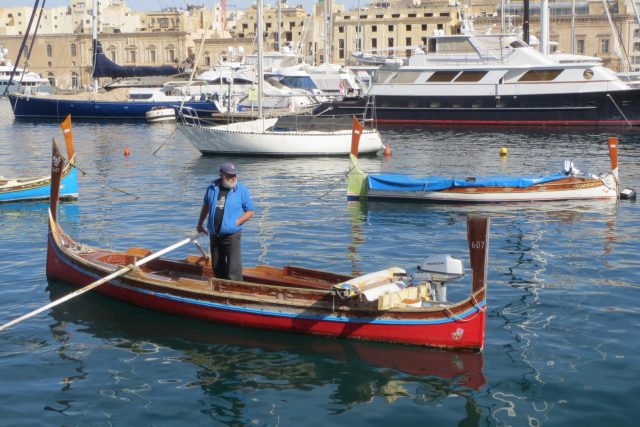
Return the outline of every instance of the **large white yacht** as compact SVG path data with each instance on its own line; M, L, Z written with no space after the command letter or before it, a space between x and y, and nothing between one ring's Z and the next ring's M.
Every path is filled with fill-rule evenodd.
M415 124L523 125L640 125L640 89L633 88L621 80L599 60L574 60L564 61L539 52L512 35L438 35L427 38L425 45L413 50L407 59L391 58L372 71L372 84L366 96L349 98L319 106L315 112L326 114L360 114L369 106L368 115L379 123Z
M5 92L10 93L18 92L25 93L31 93L47 91L51 91L52 87L49 80L34 72L26 71L22 68L16 67L14 72L14 66L11 60L7 58L8 48L0 48L0 97L4 96ZM11 79L11 84L7 91L7 86Z

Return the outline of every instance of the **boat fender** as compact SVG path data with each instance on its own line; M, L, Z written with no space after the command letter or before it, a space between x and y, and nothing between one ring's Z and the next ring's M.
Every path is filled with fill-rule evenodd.
M637 195L635 190L626 188L620 192L620 199L623 200L631 200L635 201Z

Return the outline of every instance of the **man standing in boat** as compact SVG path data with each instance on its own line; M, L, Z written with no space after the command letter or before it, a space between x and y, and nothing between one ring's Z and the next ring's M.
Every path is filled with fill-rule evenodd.
M211 183L206 191L197 226L197 232L205 232L204 221L208 216L206 232L209 234L212 263L216 278L242 281L241 238L241 233L243 226L254 214L254 207L247 187L237 181L237 168L232 162L222 164L219 170L220 176Z

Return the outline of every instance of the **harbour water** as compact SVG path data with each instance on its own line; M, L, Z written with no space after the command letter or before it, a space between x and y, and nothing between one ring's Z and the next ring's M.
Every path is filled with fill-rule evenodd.
M258 211L243 233L244 264L297 265L345 273L363 273L398 265L412 271L428 254L449 253L468 264L465 219L470 212L491 215L488 305L485 351L481 354L430 351L420 348L329 339L227 327L155 313L93 295L86 294L0 333L0 416L3 426L213 425L300 426L384 426L393 425L634 426L638 424L640 308L640 211L638 203L627 201L441 207L402 203L347 203L346 197L347 158L204 158L169 124L73 123L80 174L80 200L62 204L60 222L70 235L90 245L124 249L133 246L161 249L193 233L204 190L222 161L237 162L240 180L250 187ZM572 158L580 170L607 171L606 137L619 135L621 176L625 187L640 189L640 132L634 130L576 129L395 129L382 130L383 141L392 145L392 156L362 158L362 169L459 176L557 172L563 158ZM0 323L4 323L72 291L66 284L48 282L45 275L47 203L0 204ZM0 176L47 175L52 139L64 141L56 122L14 122L7 100L0 100ZM469 280L449 284L450 298L467 293ZM195 247L184 247L172 254L177 257L198 253ZM497 155L503 145L510 151L506 159Z

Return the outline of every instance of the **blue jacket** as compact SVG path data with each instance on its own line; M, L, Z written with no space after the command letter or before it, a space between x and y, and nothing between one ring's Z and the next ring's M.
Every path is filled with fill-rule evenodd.
M236 225L236 221L240 217L247 211L253 211L254 207L248 189L242 183L237 183L235 188L228 192L222 221L220 229L220 234L225 235L232 234L241 230L244 227ZM204 204L208 205L209 210L207 221L207 228L210 235L215 233L214 221L218 195L220 191L220 179L215 179L206 190L204 198Z

